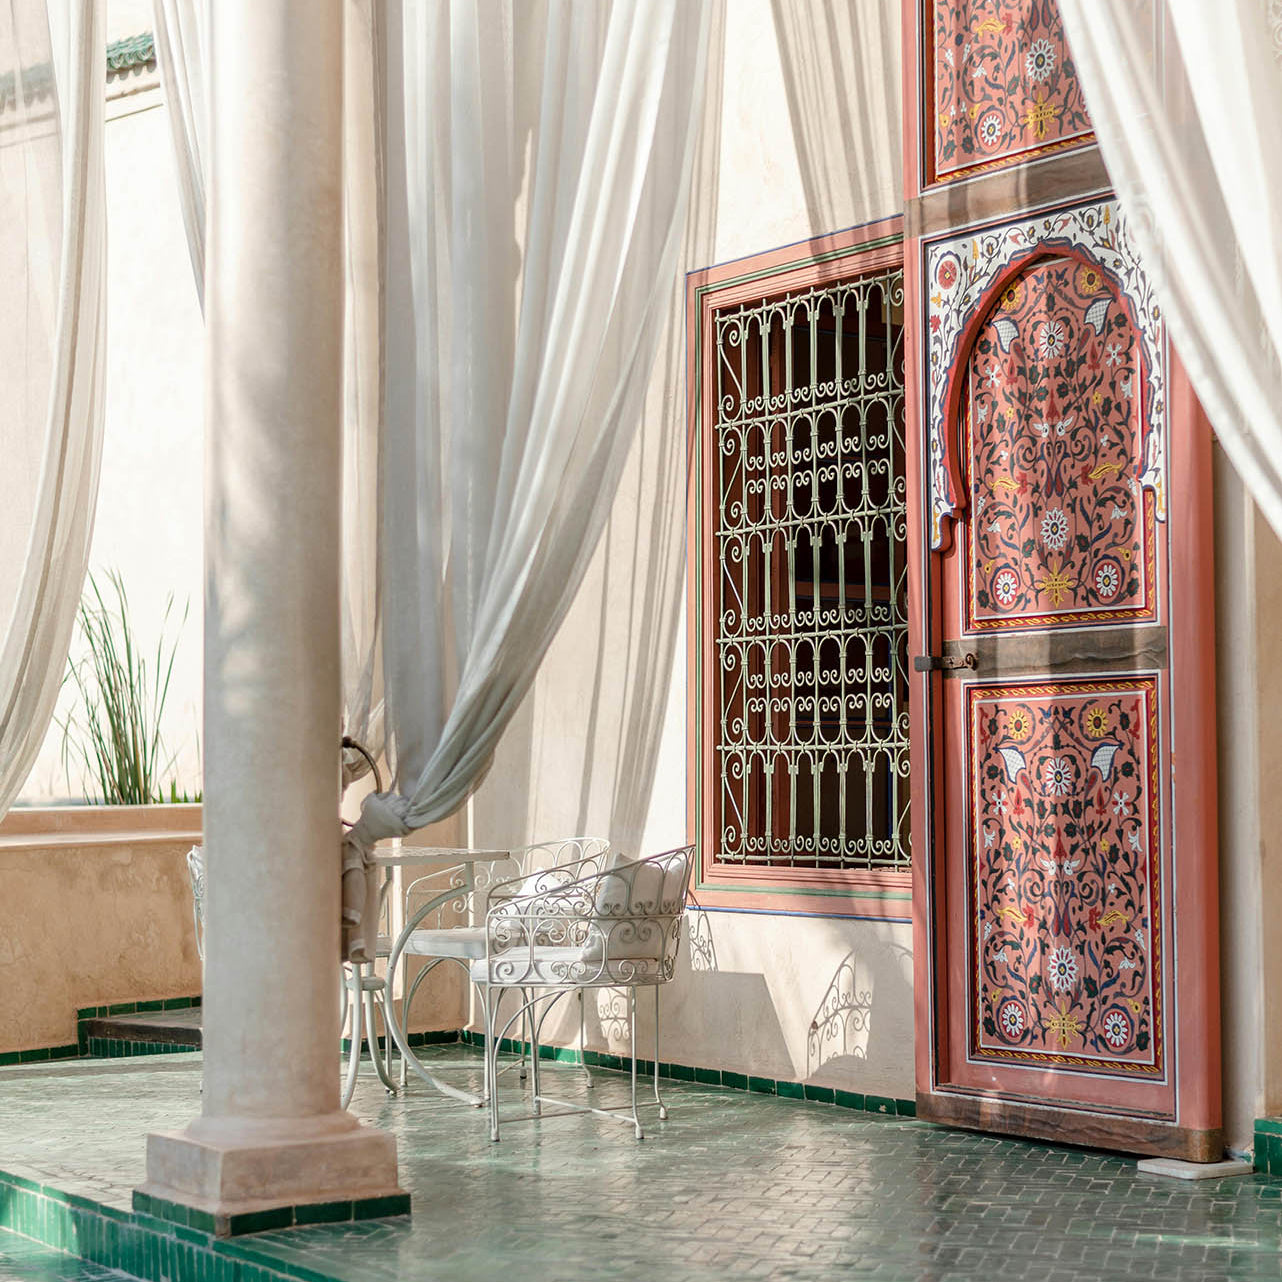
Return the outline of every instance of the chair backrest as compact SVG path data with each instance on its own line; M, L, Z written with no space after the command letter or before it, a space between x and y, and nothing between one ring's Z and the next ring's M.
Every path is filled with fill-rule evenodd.
M193 846L186 855L186 860L193 900L193 916L198 954L203 963L204 957L203 922L205 891L205 874L202 846Z
M512 850L510 858L477 869L476 890L484 892L503 883L502 892L507 897L533 894L563 884L576 877L599 870L610 851L610 841L602 837L576 836L536 843ZM572 874L563 873L568 865L575 865ZM488 896L482 892L482 901Z
M692 872L694 848L691 844L633 861L617 863L597 876L588 942L584 948L584 961L603 960L608 971L618 969L619 964L644 959L658 964L660 981L670 978L674 970L689 883Z

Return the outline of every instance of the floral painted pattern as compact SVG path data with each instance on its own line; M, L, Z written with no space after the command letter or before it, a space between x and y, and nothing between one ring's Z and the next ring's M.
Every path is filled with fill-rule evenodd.
M1139 341L1128 312L1098 271L1069 256L1038 262L1019 278L993 306L970 351L966 462L972 512L966 524L967 628L1039 627L1054 622L1142 621L1154 618L1155 528L1138 479L1141 441Z
M927 104L925 136L931 149L925 178L928 184L967 176L971 171L1020 162L1050 150L1080 144L1090 137L1090 122L1055 0L933 0L930 24L933 101Z
M945 521L955 518L961 502L957 489L959 425L948 418L954 379L970 377L969 353L959 349L976 311L990 309L993 287L1012 265L1043 251L1069 251L1078 259L1073 288L1088 296L1105 287L1118 297L1117 315L1125 311L1132 319L1134 348L1101 346L1101 367L1118 371L1117 392L1128 386L1123 361L1130 361L1143 371L1143 383L1131 372L1127 398L1140 405L1140 443L1134 465L1140 487L1152 492L1155 519L1165 520L1166 365L1164 325L1150 281L1139 265L1117 204L1110 200L1043 214L923 244L923 274L926 314L924 376L929 445L931 547L942 547ZM1026 281L1018 276L996 293L996 308L985 329L990 332L998 314L1013 317L1028 305ZM1117 570L1119 591L1123 564L1095 568L1097 583L1107 593ZM1072 572L1061 565L1058 572L1047 566L1046 577L1066 590ZM1053 426L1057 434L1067 415L1080 413L1077 405L1060 403ZM1044 335L1035 330L1030 339L1035 354ZM989 367L988 374L995 388L1004 374Z
M1106 683L1085 681L970 688L965 695L973 753L971 787L974 930L971 942L973 1056L1150 1076L1162 1072L1161 959L1159 884L1155 871L1160 839L1156 779L1157 735L1155 678L1145 677Z

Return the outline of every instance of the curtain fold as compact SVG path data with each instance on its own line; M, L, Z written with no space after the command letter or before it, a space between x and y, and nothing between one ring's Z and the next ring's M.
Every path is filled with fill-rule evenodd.
M207 164L208 80L206 61L208 46L208 12L202 0L154 0L153 13L155 47L172 139L180 202L198 297L203 313L205 246L205 177Z
M5 370L0 381L0 455L4 461L4 503L0 513L0 816L7 810L25 781L48 729L61 683L89 556L102 446L105 321L105 201L104 168L105 41L100 0L12 0L0 8L0 338Z
M360 820L344 841L344 917L350 956L368 955L369 856L375 841L419 829L452 813L475 788L576 592L605 520L636 427L677 264L704 85L708 14L703 0L501 0L457 3L391 5L388 86L386 393L382 470L383 649L389 745L395 766L392 791L366 797Z
M1059 0L1065 26L1105 161L1126 212L1126 227L1163 307L1170 334L1217 436L1269 524L1282 535L1282 191L1282 2L1270 0Z

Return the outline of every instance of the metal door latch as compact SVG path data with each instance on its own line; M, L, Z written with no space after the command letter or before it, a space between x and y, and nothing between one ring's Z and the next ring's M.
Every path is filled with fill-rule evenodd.
M914 657L913 666L915 671L924 672L939 670L976 669L977 663L976 656L972 651L956 655L922 655Z

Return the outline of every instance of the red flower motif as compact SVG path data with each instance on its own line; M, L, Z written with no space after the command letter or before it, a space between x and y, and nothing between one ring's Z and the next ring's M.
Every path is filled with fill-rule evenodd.
M937 333L940 327L941 319L939 315L932 315L930 318L930 328L933 333Z
M1097 905L1090 908L1088 914L1088 929L1092 931L1098 931L1100 928L1100 907Z
M1035 908L1031 905L1026 905L1023 911L1025 925L1029 930L1036 926L1038 919L1038 914Z

